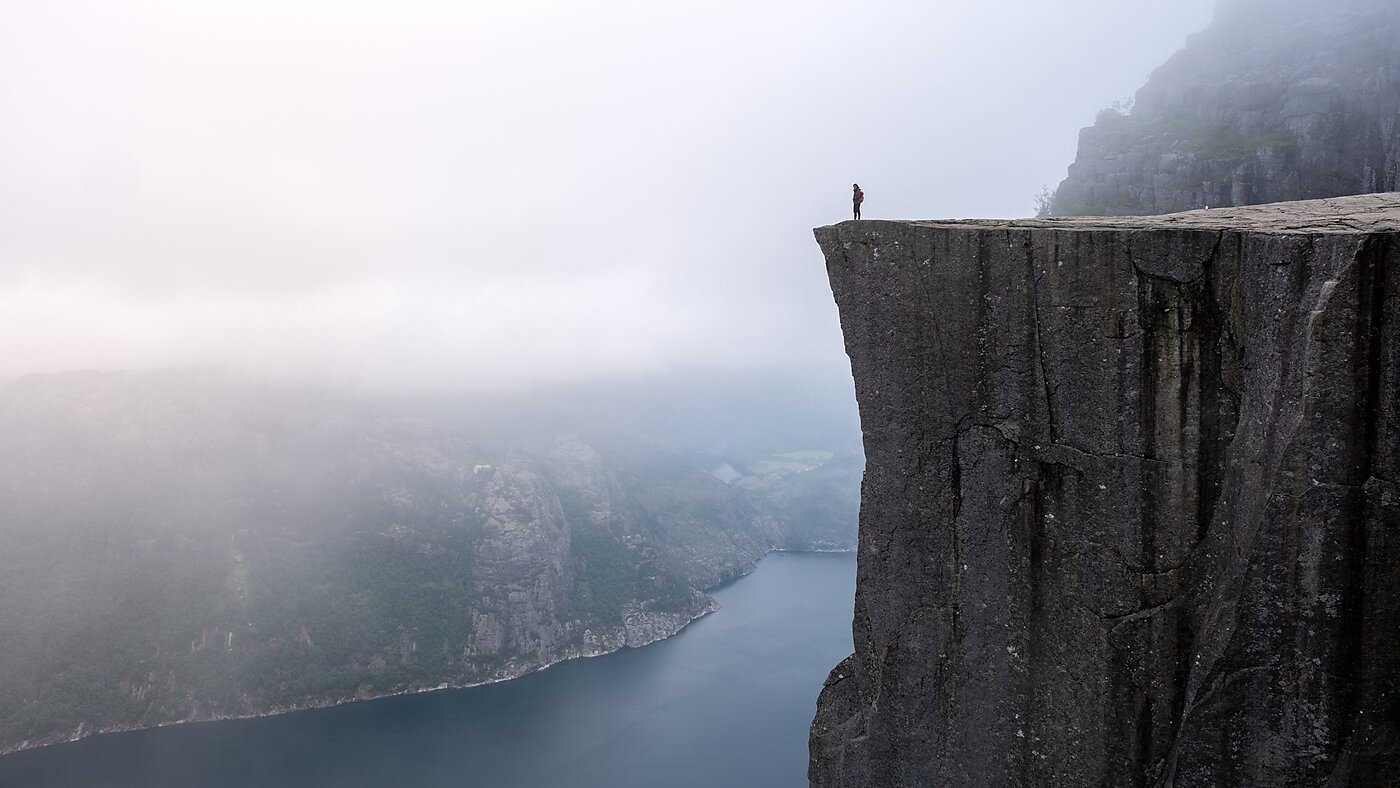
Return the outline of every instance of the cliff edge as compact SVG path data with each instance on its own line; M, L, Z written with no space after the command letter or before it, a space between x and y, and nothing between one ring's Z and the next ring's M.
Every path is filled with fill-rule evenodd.
M824 251L854 374L868 462L862 493L854 653L827 678L811 730L812 785L1385 786L1400 774L1400 193L1149 217L969 222L848 222L814 231Z

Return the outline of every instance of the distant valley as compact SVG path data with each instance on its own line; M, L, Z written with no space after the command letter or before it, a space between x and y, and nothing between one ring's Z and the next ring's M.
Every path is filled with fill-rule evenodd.
M270 387L196 370L144 373L82 373L24 378L0 389L0 528L10 546L0 559L0 629L7 634L0 676L0 752L66 740L91 732L279 712L389 694L508 679L560 660L642 645L670 635L715 607L703 590L748 571L771 549L837 550L853 548L862 461L855 444L789 445L776 436L739 448L688 446L676 432L659 437L619 428L579 410L531 430L489 415L493 403L456 403L477 411L451 425L452 401L407 408L324 390Z

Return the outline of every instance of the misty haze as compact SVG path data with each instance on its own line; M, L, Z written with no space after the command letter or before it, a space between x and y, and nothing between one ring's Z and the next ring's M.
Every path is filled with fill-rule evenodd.
M125 4L0 2L0 662L0 785L576 786L711 785L1378 785L1400 777L1400 549L1400 377L1395 293L1400 293L1400 5L1390 0L1188 0L1182 3L640 2Z

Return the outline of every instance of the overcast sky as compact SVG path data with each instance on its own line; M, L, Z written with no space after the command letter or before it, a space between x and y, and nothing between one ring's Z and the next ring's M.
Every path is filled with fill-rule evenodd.
M846 219L853 180L867 191L867 219L1028 215L1040 185L1058 183L1074 155L1077 132L1098 110L1127 95L1210 18L1210 0L1017 0L984 3L792 0L509 0L505 2L0 2L0 378L39 371L211 364L374 387L488 387L655 372L682 367L845 363L835 311L810 227Z

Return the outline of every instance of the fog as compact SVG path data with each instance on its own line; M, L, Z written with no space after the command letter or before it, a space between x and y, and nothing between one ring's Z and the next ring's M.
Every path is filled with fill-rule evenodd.
M810 227L847 219L850 184L858 180L867 194L866 219L1027 215L1042 184L1057 184L1074 155L1077 131L1108 104L1131 95L1151 70L1210 20L1210 0L1170 4L1096 0L997 3L772 1L423 3L27 3L0 4L0 379L41 371L217 364L280 378L328 381L378 389L495 388L692 369L788 366L842 371L845 363L835 312Z

